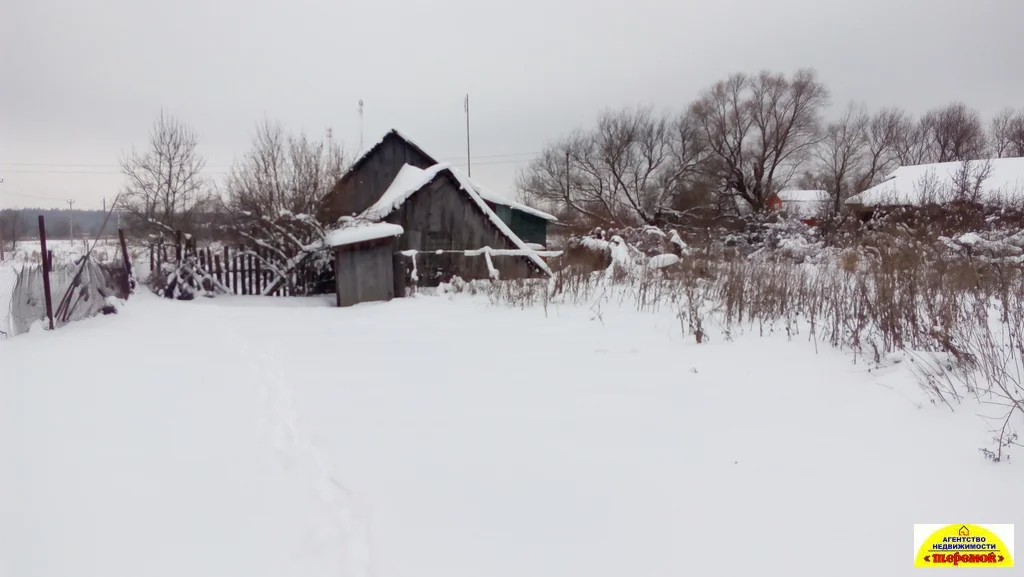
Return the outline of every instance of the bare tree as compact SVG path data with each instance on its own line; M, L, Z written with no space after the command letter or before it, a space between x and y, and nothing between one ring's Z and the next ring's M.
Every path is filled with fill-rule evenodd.
M999 112L991 121L988 141L994 158L1002 158L1010 155L1013 144L1013 132L1015 121L1017 114L1013 109L1008 108Z
M762 210L769 195L782 186L792 177L820 139L820 114L828 99L828 91L811 70L800 70L792 78L764 71L755 77L738 74L718 83L709 90L692 106L691 111L699 128L708 157L703 166L707 175L720 183L723 194L739 197L755 210Z
M928 144L932 162L944 162L974 160L985 157L986 143L986 133L979 113L962 102L954 102L942 108L930 111L921 118L921 125L925 140Z
M1014 157L1024 157L1024 110L1012 117L1008 131L1008 145L1007 156Z
M656 114L648 107L603 112L594 130L576 132L545 150L519 177L518 187L524 198L537 202L552 204L572 219L583 220L588 224L619 225L655 222L662 212L670 210L683 180L695 172L700 151L692 121L687 115L675 119Z
M148 236L155 236L167 230L189 230L193 226L195 213L211 196L212 185L202 174L206 162L197 151L199 136L182 122L162 111L150 134L149 150L143 153L134 150L122 160L121 167L126 179L117 208L126 214L133 231Z
M17 244L25 235L28 231L30 225L29 220L22 210L18 209L7 209L0 211L0 256L2 256L4 249L4 243L9 242L12 251L17 250Z
M863 162L851 192L857 194L876 184L899 166L897 154L897 149L902 127L907 123L907 114L897 108L887 108L879 111L870 117L865 130L865 150Z
M868 130L870 120L863 107L856 107L851 104L841 118L827 127L821 142L815 149L821 172L821 181L825 183L830 197L830 210L835 213L840 212L842 202L851 195L862 163L867 158Z
M983 184L991 175L993 168L990 159L975 161L964 161L959 168L953 175L951 189L947 195L949 200L977 204L983 202Z
M347 165L347 159L341 146L335 141L329 131L324 139L318 141L310 140L305 134L287 135L279 124L264 120L257 128L251 150L232 169L227 182L228 203L234 210L247 212L260 217L276 217L285 211L297 214L316 214L324 198L342 175Z
M324 139L315 142L303 134L288 136L280 125L266 120L257 127L251 151L233 167L227 182L227 205L236 218L233 229L257 260L277 278L265 289L266 294L284 284L295 292L293 271L301 265L320 270L330 267L329 256L322 250L326 224L317 220L323 200L345 171L348 161L341 146L333 138L329 129Z
M899 165L904 166L918 165L933 162L933 155L928 136L928 131L923 125L911 116L903 116L896 126L894 149L895 157Z

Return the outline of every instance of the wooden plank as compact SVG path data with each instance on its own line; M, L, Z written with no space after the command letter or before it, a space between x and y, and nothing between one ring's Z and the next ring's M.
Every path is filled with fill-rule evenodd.
M261 259L257 256L252 257L255 266L254 271L255 272L254 279L254 294L262 294L263 282L263 275ZM257 255L261 252L258 248Z
M222 286L224 283L222 279L221 264L220 254L213 254L214 266L214 276L217 280Z
M241 285L241 295L249 295L248 288L247 276L246 259L246 255L241 255L239 258L239 273Z
M233 294L241 295L240 282L239 278L240 274L239 266L240 267L239 259L236 248L231 250L232 258L232 280Z
M123 229L118 228L118 233L119 241L122 251L123 259L125 270L125 276L122 288L126 299L127 299L131 291L131 264L130 257L128 252L126 240Z
M223 248L223 255L222 260L224 269L224 273L223 278L221 281L225 286L229 286L228 274L227 270L229 265L229 249L226 245Z
M52 264L47 262L47 258L43 257L43 280L45 295L45 301L46 311L49 322L50 331L54 329L54 323L52 307L52 301L50 281L50 268ZM41 245L41 255L48 254L46 239L45 223L43 215L38 215L39 236Z

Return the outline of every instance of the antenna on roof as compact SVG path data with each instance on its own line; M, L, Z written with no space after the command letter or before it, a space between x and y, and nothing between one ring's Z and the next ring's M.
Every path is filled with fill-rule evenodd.
M362 152L363 146L363 116L364 102L361 98L358 102L358 109L360 121L360 152Z
M470 142L470 114L469 95L466 94L464 104L466 116L466 128L467 150L467 173L471 178L471 165Z

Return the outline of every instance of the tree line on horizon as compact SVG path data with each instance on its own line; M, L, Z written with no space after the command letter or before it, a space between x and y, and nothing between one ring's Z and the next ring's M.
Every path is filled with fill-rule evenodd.
M706 89L696 100L677 111L658 112L651 107L633 107L602 111L592 126L573 131L548 144L540 155L517 177L517 188L525 202L547 206L566 222L584 227L679 223L698 212L721 215L764 210L770 195L788 187L828 191L830 212L838 213L846 199L880 182L898 166L1024 156L1024 110L1005 109L986 121L976 109L957 101L916 116L896 106L870 110L862 104L848 103L836 117L826 118L830 92L811 69L802 69L790 75L766 71L755 74L734 74Z

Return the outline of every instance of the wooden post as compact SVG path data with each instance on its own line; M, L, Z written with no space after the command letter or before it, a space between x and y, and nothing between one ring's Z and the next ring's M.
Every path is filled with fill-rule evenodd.
M233 294L237 295L240 294L239 279L239 265L237 252L234 253L232 260L232 280Z
M214 264L214 273L215 277L219 283L223 285L224 283L221 272L221 260L219 254L213 254Z
M131 293L131 285L132 273L131 262L123 229L118 228L118 235L122 251L125 269L125 279L123 287L126 300Z
M50 280L50 266L49 259L43 256L43 277L45 296L46 313L49 320L49 326L50 330L54 330L54 324ZM44 216L39 214L38 219L39 232L41 247L41 255L47 255L46 238Z
M248 273L246 265L247 256L243 254L240 258L241 288L241 295L249 295L248 286Z
M256 257L254 257L255 263L255 279L254 294L262 294L261 291L263 283L261 260L259 257L259 248Z
M182 233L180 230L176 232L176 249L175 253L176 257L176 262L179 266L182 260Z
M229 250L227 246L223 246L223 255L222 259L223 265L223 278L221 281L225 286L225 287L229 286L228 272L229 260L228 261L229 254Z
M150 246L149 251L149 262L151 274L155 269L155 248L152 246Z

